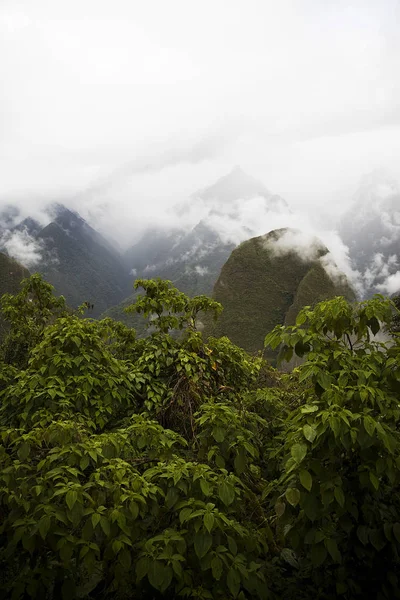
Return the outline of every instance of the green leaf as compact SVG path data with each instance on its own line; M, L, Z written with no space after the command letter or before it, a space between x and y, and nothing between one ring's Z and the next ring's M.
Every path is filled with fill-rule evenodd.
M200 531L194 535L194 547L196 555L199 559L203 558L211 547L212 543L212 536L209 532Z
M49 530L51 523L51 519L49 516L45 516L40 520L38 529L43 540L46 536Z
M80 461L80 467L82 471L86 469L89 464L89 459L88 455L86 455L82 457Z
M300 481L303 486L307 491L311 491L312 485L312 477L309 471L303 469L303 470L300 471Z
M105 516L101 516L100 523L100 525L105 535L108 537L110 536L110 524L109 520Z
M246 467L246 459L245 455L241 452L239 452L236 456L234 462L234 466L237 474L240 475L245 471Z
M100 522L101 516L99 513L93 513L91 519L93 528L94 530L99 522Z
M216 442L222 443L224 441L225 437L225 429L221 427L214 427L212 431L212 434Z
M329 539L325 539L324 543L325 543L326 548L334 561L338 563L342 562L341 561L341 554L338 548L336 540L335 540L331 538Z
M222 561L218 556L214 556L211 562L212 575L217 581L221 578L223 571L223 565Z
M235 495L234 489L232 485L225 482L223 482L219 488L218 493L219 497L223 503L227 506L229 506L234 501Z
M193 512L193 509L191 508L185 508L180 511L179 518L180 523L183 524L190 516Z
M214 525L215 519L214 514L210 512L206 512L204 516L204 524L207 530L211 533L212 530Z
M18 457L21 461L25 461L28 457L30 453L30 446L27 442L23 442L19 447L17 453Z
M366 545L368 542L368 529L366 526L362 525L360 525L357 529L357 536L360 541L363 545Z
M135 521L139 514L139 507L137 503L133 501L131 501L129 505L129 509L133 519Z
M364 417L363 421L364 427L369 436L373 437L375 429L375 421L368 415Z
M369 473L370 480L376 491L379 487L379 480L375 474L371 471Z
M77 500L78 495L76 491L74 490L69 490L66 495L66 503L70 511L71 510L72 510Z
M303 427L303 432L304 436L308 441L312 443L314 440L317 434L315 428L307 424Z
M343 490L341 487L335 487L334 491L334 495L336 500L341 507L343 508L345 503L345 498Z
M323 564L327 556L327 551L323 543L319 543L312 546L311 551L311 560L312 564L316 567L318 567Z
M303 460L307 453L307 447L305 444L301 444L297 443L292 446L291 450L291 454L294 459L297 463L299 463Z
M393 526L393 532L396 539L399 544L400 544L400 523L396 522Z
M294 507L299 503L301 495L299 490L296 488L288 488L285 493L285 496L288 502Z
M150 566L151 561L150 561L149 557L145 556L146 557L142 557L137 561L136 566L136 572L137 582L141 581L147 574Z
M227 576L227 583L229 590L234 598L236 598L239 592L240 588L240 576L238 572L233 568L231 568L228 573Z
M212 493L212 487L208 481L206 479L202 478L201 480L200 478L200 486L202 491L205 496L210 496Z
M286 506L285 503L280 500L278 500L275 505L275 511L278 517L280 517L284 514Z

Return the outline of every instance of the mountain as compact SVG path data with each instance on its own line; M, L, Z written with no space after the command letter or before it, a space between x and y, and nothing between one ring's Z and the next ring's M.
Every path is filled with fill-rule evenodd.
M339 233L343 241L349 248L350 257L354 268L360 272L364 285L364 296L369 297L377 292L390 293L396 292L400 287L400 188L397 182L393 180L385 173L377 171L364 177L354 197L351 205L342 218L339 225Z
M124 255L124 260L128 270L136 278L148 278L159 277L170 280L182 291L191 296L199 294L211 295L215 283L222 267L237 244L256 234L261 223L267 228L284 215L290 212L288 205L282 198L269 192L263 183L248 175L240 167L235 167L229 174L219 179L216 183L193 194L184 202L174 207L175 222L186 222L186 227L175 227L171 229L149 229L138 242L129 248ZM140 327L142 322L135 316L124 314L123 309L134 301L137 294L133 294L122 302L119 307L114 307L106 314L133 326Z
M42 253L42 260L35 268L56 288L56 293L64 295L68 303L74 307L87 301L95 306L90 316L98 316L109 307L121 301L130 292L132 279L117 252L105 238L91 227L88 223L77 214L60 205L56 205L52 207L53 220L36 235Z
M340 273L334 264L328 250L318 239L303 235L300 231L285 228L245 241L233 251L222 269L213 291L213 298L223 305L224 310L216 323L206 322L204 334L216 336L227 336L236 344L253 353L263 349L265 335L278 324L293 325L300 308L339 295L343 295L350 300L354 300L355 296L344 274ZM271 353L267 357L273 359L275 354Z
M29 277L29 271L16 261L0 251L0 299L5 293L15 294L19 292L21 282L24 278ZM0 340L2 339L5 333L6 329L5 321L4 321L0 311Z
M129 294L133 280L120 255L110 242L94 229L77 213L60 204L53 204L47 210L49 223L44 226L30 216L17 223L18 215L9 208L5 211L3 221L8 228L3 231L2 241L4 250L10 255L19 256L20 260L33 270L41 273L50 284L54 285L57 295L64 295L69 305L75 307L86 301L93 305L93 309L89 314L94 317L98 316L108 308L118 303Z

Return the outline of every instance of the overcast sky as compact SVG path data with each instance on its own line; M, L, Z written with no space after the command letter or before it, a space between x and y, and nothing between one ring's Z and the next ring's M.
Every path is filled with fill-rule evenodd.
M209 184L238 164L295 207L317 206L326 211L338 210L363 174L382 166L400 180L400 2L396 0L363 0L326 2L315 0L0 0L0 203L21 198L35 206L44 199L60 199L77 209L99 211L105 206L130 206L129 212L149 213L181 200L200 187Z

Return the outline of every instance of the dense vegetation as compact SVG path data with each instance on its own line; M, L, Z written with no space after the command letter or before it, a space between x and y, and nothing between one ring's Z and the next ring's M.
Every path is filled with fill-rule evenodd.
M393 305L382 297L351 305L341 297L301 310L293 327L278 326L265 341L289 360L293 352L305 357L305 363L291 375L281 375L259 358L250 357L226 338L205 340L195 327L202 313L219 314L221 306L203 295L190 299L164 281L137 281L144 290L132 310L151 317L153 334L138 341L133 330L109 319L94 321L84 317L83 309L70 315L62 298L53 298L51 287L36 275L24 282L21 293L3 298L3 311L11 330L2 347L0 393L0 585L4 598L110 598L171 599L179 597L206 599L400 598L398 580L400 537L399 337L388 348L370 335L391 322Z
M29 271L17 262L2 252L0 252L0 297L7 293L15 294L18 293L21 281L25 278L29 276ZM7 323L1 312L0 314L0 342L4 337L7 330Z

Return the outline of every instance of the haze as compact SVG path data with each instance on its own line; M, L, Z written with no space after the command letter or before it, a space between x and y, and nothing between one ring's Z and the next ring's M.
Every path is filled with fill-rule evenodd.
M0 203L20 203L32 212L50 200L60 200L94 222L107 222L123 240L152 219L160 218L166 208L190 196L197 188L206 186L238 164L265 183L270 190L284 197L291 206L313 216L327 213L333 218L342 210L362 175L381 167L400 180L400 40L398 33L400 6L397 0L322 3L318 1L220 0L150 0L143 2L132 0L0 0L0 167Z

